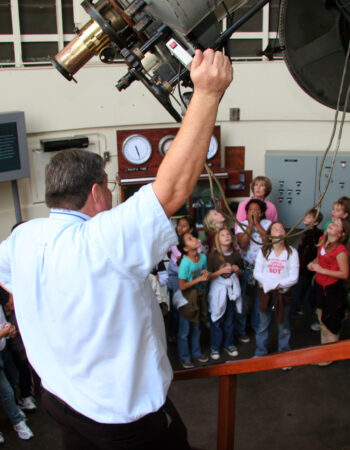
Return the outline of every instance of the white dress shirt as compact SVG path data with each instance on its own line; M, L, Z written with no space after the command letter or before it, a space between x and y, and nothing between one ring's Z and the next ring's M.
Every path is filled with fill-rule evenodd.
M172 377L172 370L167 357L163 317L148 280L148 273L162 258L169 247L177 242L176 234L154 193L152 186L148 184L126 202L91 218L75 211L52 210L49 218L35 219L17 227L9 238L0 244L0 281L14 296L16 315L29 360L41 378L45 388L85 416L102 423L128 423L158 409L163 405Z

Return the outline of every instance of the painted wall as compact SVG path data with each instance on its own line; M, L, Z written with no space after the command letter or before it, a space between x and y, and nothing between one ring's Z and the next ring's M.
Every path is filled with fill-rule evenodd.
M45 215L49 212L43 202L43 170L49 156L40 152L40 139L81 135L88 135L91 143L90 149L101 154L108 149L112 159L107 165L107 171L112 180L118 172L116 129L168 126L174 125L173 119L140 83L136 83L120 94L114 86L126 72L125 65L103 66L94 63L83 68L76 76L78 84L66 81L54 68L47 67L0 70L0 112L25 111L31 167L31 179L18 180L23 220ZM222 151L225 146L242 145L246 147L246 168L253 170L255 175L264 173L264 158L266 150L324 150L328 143L333 123L334 111L321 105L303 92L293 79L282 61L269 62L242 62L234 64L235 78L220 104L217 123L221 126ZM0 239L4 238L15 221L11 187L11 183L0 183ZM341 150L349 151L350 128L348 121L344 128ZM241 121L229 122L229 111L231 107L240 108ZM115 204L119 201L117 192L114 197Z

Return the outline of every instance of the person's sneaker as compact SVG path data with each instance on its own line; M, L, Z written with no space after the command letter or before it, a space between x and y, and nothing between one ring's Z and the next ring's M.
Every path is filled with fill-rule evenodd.
M4 436L2 432L0 432L0 444L4 443L5 441Z
M238 336L238 341L242 343L249 343L250 341L250 339L248 335L242 335Z
M195 367L193 363L191 362L193 361L188 360L190 361L181 361L181 363L183 367L183 368L188 369L193 368Z
M22 410L27 411L35 411L37 407L36 406L35 401L33 397L29 396L30 397L23 398L19 400L19 405Z
M202 354L200 356L195 359L200 363L204 363L208 362L208 357L206 355Z
M312 331L320 331L321 329L320 323L319 322L316 322L312 323L310 327Z
M225 351L229 356L234 357L238 356L238 352L236 346L231 346L227 348L224 348Z
M210 357L214 360L218 360L220 358L220 354L219 351L213 350L211 350Z
M17 433L19 438L25 440L31 439L34 435L33 433L23 420L23 421L20 422L13 426L14 429Z

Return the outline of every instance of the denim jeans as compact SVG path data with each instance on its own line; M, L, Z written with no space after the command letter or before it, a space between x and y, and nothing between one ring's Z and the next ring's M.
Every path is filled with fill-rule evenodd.
M179 357L181 361L187 361L191 360L191 354L195 359L201 355L200 340L200 323L190 322L186 319L179 313L179 318L178 341L177 340L178 347L178 351Z
M246 333L247 318L248 312L249 296L247 292L248 288L248 280L252 272L252 269L247 269L242 275L240 279L242 300L242 313L240 314L237 313L235 319L235 334L239 336L247 334ZM258 285L257 281L253 286L249 286L249 287L253 292L253 305L252 310L250 316L250 325L253 330L257 333L259 328L259 304Z
M267 313L259 312L259 317L260 321L258 333L257 331L256 336L256 345L255 356L262 356L268 354L269 330L273 314L272 305L271 305ZM290 351L290 346L289 344L291 332L290 329L290 306L285 306L283 314L283 323L278 324L278 352Z
M13 389L10 384L7 378L3 369L0 369L0 399L4 410L13 425L15 425L24 420L19 411L19 409L16 403Z
M175 292L179 289L178 274L178 268L170 258L168 270L168 286L170 305L169 323L168 334L170 338L176 338L178 331L179 313L173 304L173 296Z
M169 297L170 305L169 320L168 335L170 338L174 338L177 336L178 332L179 317L179 313L177 309L175 307L173 303L173 296L175 291L169 289Z
M220 351L222 343L224 348L228 348L234 344L234 319L236 311L236 303L233 301L227 300L226 310L223 316L218 320L214 322L210 320L210 349L216 351Z

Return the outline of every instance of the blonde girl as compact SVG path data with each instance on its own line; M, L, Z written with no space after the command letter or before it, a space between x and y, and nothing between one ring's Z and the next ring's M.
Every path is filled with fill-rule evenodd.
M241 291L238 277L241 273L241 269L243 265L242 259L239 252L234 245L234 239L231 231L225 227L216 233L213 251L208 255L208 269L211 274L211 279L209 295L210 325L210 347L211 351L210 355L212 359L216 360L220 358L220 352L222 345L226 354L232 357L239 355L234 340L234 318L237 311L242 312L242 306Z
M208 254L209 254L213 247L215 239L216 232L221 229L226 225L226 218L221 212L214 209L210 209L206 215L203 222L205 231L207 236Z

